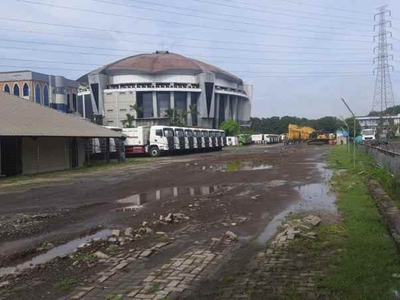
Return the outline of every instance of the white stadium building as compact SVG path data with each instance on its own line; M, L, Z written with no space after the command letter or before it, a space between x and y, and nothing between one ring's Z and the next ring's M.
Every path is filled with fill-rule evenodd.
M243 80L223 70L203 62L165 51L160 51L150 54L142 54L125 58L93 71L83 76L77 80L88 89L80 89L78 96L83 103L92 102L93 110L104 125L116 127L123 127L123 123L129 113L135 117L134 126L147 125L169 124L168 110L175 108L187 112L187 125L211 128L217 128L222 121L229 119L234 119L244 126L250 124L250 119L252 96L252 86L244 84ZM195 104L197 112L193 110Z

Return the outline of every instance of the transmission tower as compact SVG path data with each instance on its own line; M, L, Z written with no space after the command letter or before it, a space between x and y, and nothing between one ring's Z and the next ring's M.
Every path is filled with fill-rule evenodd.
M374 49L374 54L378 54L374 59L374 64L376 64L376 68L374 69L374 73L376 76L376 80L374 94L373 106L372 110L379 113L382 118L382 116L387 108L394 106L394 98L390 73L391 70L393 70L393 66L389 64L389 59L393 60L393 55L388 53L388 49L393 50L393 45L387 43L388 35L392 38L392 33L386 29L392 27L391 21L387 20L385 16L391 16L391 12L386 5L378 8L379 12L375 14L374 21L379 22L374 27L375 33L378 28L378 34L374 36L374 42L378 41L378 45Z

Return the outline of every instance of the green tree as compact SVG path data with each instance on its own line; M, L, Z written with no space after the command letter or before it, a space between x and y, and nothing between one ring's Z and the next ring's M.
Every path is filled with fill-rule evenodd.
M171 126L183 126L186 124L187 116L187 111L183 111L177 108L171 108L166 112L166 116L170 119L170 122Z
M122 121L123 126L126 128L133 128L135 119L136 119L134 114L129 113L127 114L126 115L126 119ZM141 107L136 104L132 105L130 105L130 112L134 111L136 112L136 116L140 116L139 115L142 111L142 107Z
M220 128L220 129L225 131L227 136L231 136L236 135L240 133L240 127L239 123L238 123L232 119L231 120L227 120L221 123Z

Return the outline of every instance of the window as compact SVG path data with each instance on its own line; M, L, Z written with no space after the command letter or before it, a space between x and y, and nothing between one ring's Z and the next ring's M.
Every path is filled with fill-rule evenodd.
M29 87L27 83L26 82L23 86L23 96L25 97L29 97Z
M49 106L49 93L48 86L46 85L44 85L43 90L43 97L44 101L43 101L45 106Z
M71 95L67 94L67 109L70 110L71 110L71 107L70 96Z
M41 102L41 89L39 84L36 84L35 87L35 102L40 104Z
M185 130L186 137L193 137L193 131L191 130Z
M186 111L187 109L187 93L183 92L175 92L175 108L179 109L181 111Z
M173 130L169 128L164 128L164 133L165 137L173 137L174 135Z
M153 110L153 103L152 92L138 92L137 95L137 104L138 108L140 108L138 111L138 118L150 118L154 117Z
M168 111L170 108L170 92L157 92L157 97L158 113L158 117L167 117L168 115Z
M158 136L162 137L162 131L163 130L159 129L157 130L156 131L156 136Z
M77 103L77 95L75 93L72 95L73 107L76 112L78 110Z
M182 129L176 129L175 132L176 136L180 137L184 137L184 133Z
M10 93L10 88L8 84L7 83L4 87L4 92L9 93Z
M14 84L13 91L13 93L14 95L19 97L20 95L20 91L19 86L18 84Z

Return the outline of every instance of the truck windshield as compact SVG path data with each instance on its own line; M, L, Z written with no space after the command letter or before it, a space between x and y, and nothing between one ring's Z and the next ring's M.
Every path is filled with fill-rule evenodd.
M197 137L201 137L201 132L196 130L195 132L194 130L194 136Z
M186 130L185 133L186 133L186 137L193 137L193 131L189 130Z
M374 130L372 129L367 129L362 131L362 135L374 135Z
M167 137L172 137L174 136L173 131L174 130L170 129L165 128L164 131L164 136Z
M184 137L184 134L182 129L176 129L175 132L176 136L180 137Z
M204 137L209 137L209 135L208 131L202 131Z

